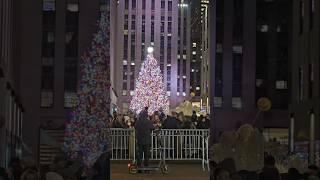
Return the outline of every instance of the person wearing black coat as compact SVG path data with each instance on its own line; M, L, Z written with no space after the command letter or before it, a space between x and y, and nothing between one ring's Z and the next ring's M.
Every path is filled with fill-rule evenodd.
M259 180L280 180L280 174L278 170L275 166L275 161L274 157L270 156L266 156L264 162L265 163L261 173L259 175Z
M167 116L167 118L164 122L163 127L165 129L179 129L180 127L180 123L177 118L176 115L176 113L174 112L172 112L172 116Z
M193 111L193 113L191 117L191 121L194 123L197 122L198 117L197 116L196 111Z
M137 121L135 124L136 135L138 150L137 167L141 166L142 158L144 153L144 160L145 158L144 165L144 166L148 166L149 159L151 146L151 134L153 129L154 131L154 127L153 124L151 120L149 120L148 113L148 109L147 107L142 111L140 113Z
M209 119L208 119L205 117L201 115L199 118L197 125L197 129L209 129L210 128L210 124Z

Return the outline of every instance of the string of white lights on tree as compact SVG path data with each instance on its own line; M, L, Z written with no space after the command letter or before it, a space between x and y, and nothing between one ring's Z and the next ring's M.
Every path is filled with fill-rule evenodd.
M162 110L167 114L169 110L169 102L168 97L166 93L163 79L160 68L157 63L157 60L153 56L153 48L149 46L147 56L144 62L142 63L139 75L136 81L136 85L132 99L130 105L130 110L138 114L142 110L148 106L150 115L157 111Z

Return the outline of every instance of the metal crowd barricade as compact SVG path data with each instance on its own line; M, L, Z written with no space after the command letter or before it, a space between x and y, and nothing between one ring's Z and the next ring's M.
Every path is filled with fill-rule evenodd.
M158 138L155 133L152 133L151 150L151 155L150 160L160 160L160 138L162 138L163 144L163 149L164 155L167 160L173 160L177 161L184 160L188 160L193 161L197 160L202 161L203 170L205 168L205 164L208 165L208 138L210 133L210 129L162 129ZM110 135L112 143L112 160L135 160L136 151L135 134L135 129L110 129Z
M160 135L163 139L164 151L165 158L168 160L203 160L205 151L203 144L205 142L205 138L209 136L209 130L205 129L206 130L198 129L162 129ZM152 134L151 155L151 159L156 160L160 160L159 141L158 137L155 136L155 134Z
M209 142L210 136L207 136L205 139L204 143L203 141L203 148L205 151L205 153L203 153L202 166L202 167L205 172L205 167L207 167L207 170L210 171L210 163L209 165L210 161L209 148Z
M111 128L113 129L110 129L110 136L112 148L111 155L111 160L135 160L135 130L133 129Z

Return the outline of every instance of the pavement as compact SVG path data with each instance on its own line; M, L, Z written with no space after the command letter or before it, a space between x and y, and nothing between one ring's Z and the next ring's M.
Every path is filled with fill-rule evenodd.
M111 166L111 180L209 180L209 172L205 171L207 172L202 171L202 167L200 163L198 164L168 164L169 168L169 173L167 174L163 174L160 172L153 172L149 174L129 174L127 164L125 163L112 163Z

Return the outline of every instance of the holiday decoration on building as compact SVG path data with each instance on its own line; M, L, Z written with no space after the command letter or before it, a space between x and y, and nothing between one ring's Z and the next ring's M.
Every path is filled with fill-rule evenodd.
M109 70L110 72L109 63L109 15L105 12L101 12L100 19L98 22L98 30L96 34L94 34L91 45L85 52L81 59L80 66L80 78L77 96L77 105L71 113L69 120L66 126L64 148L71 159L80 159L87 168L91 167L99 157L103 153L107 151L109 146L108 133L108 124L109 116L108 118L110 100L109 89L110 91Z
M160 68L157 63L157 60L153 56L153 48L149 46L147 56L144 62L142 63L138 78L136 81L136 86L134 92L130 105L130 110L138 114L142 110L146 107L149 107L148 113L151 115L156 111L162 110L167 114L169 110L169 102L168 97L166 93L163 79Z

